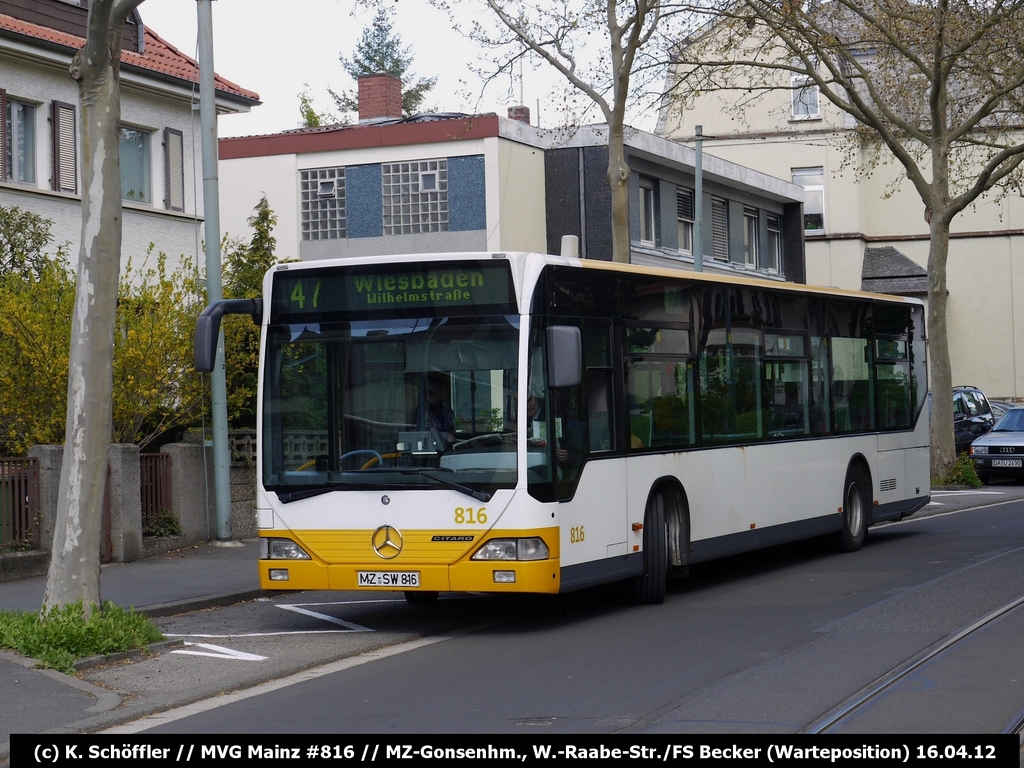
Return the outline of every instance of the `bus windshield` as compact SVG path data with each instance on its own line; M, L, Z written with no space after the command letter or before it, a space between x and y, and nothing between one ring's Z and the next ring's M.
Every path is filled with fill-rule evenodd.
M284 502L334 490L383 490L448 488L485 500L497 489L514 487L517 475L514 407L519 339L519 318L514 315L401 317L272 324L268 329L263 390L263 483Z

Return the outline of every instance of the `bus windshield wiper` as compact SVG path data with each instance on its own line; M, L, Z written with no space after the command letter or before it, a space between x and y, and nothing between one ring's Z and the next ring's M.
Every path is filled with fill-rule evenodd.
M410 488L424 488L429 486L423 485L388 484L368 483L352 483L338 482L330 485L282 493L278 492L278 498L283 504L317 496L335 491L348 490L406 490Z
M281 503L288 503L299 500L313 497L342 489L342 486L326 486L283 493L278 492L278 498Z
M480 501L488 502L493 495L473 488L424 470L419 470L417 473L432 479L451 489L472 497Z

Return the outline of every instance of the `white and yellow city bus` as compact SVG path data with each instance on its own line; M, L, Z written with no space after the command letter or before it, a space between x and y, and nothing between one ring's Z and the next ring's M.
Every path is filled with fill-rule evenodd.
M662 602L667 578L685 574L689 564L798 539L830 535L843 550L858 550L870 525L910 515L928 502L930 492L924 311L920 301L756 279L652 269L528 253L472 253L350 258L278 265L265 275L264 300L221 302L206 309L196 331L197 366L209 370L221 314L250 311L262 326L257 497L261 587L273 590L401 590L412 603L430 601L440 592L566 592L601 583L630 579L638 602Z

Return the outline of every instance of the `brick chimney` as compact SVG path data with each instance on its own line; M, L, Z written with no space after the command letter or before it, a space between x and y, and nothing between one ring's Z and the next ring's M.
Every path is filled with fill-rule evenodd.
M520 105L516 106L508 107L508 118L523 123L530 124L531 122L529 107Z
M401 79L382 73L358 77L358 89L359 123L372 123L392 119L402 119L402 88Z

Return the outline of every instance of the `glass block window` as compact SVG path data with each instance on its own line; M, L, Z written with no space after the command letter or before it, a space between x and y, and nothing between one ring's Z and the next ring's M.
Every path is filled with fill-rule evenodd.
M346 222L345 167L325 168L300 170L301 222L303 240L318 240L341 239L347 237Z
M382 164L383 199L383 235L413 234L448 231L448 184L446 159Z

